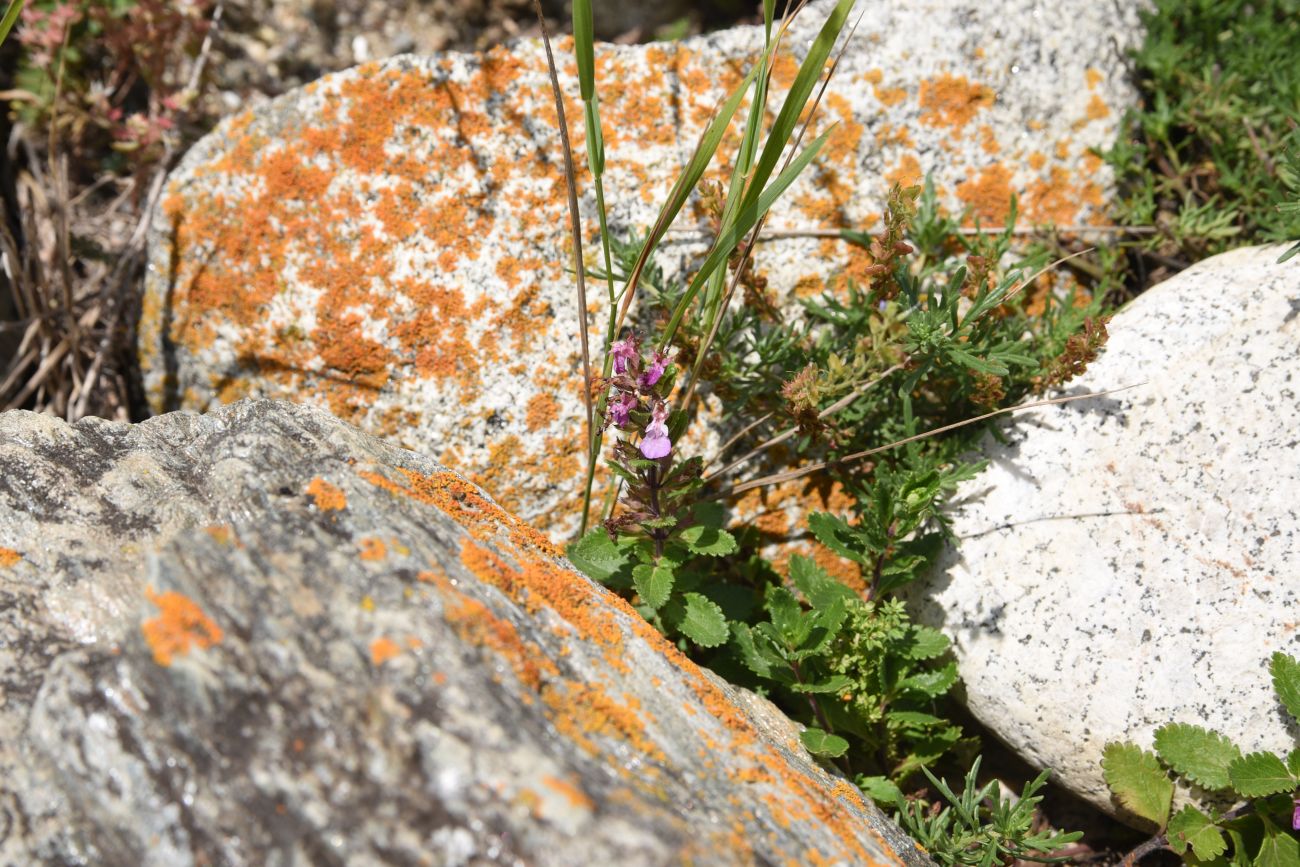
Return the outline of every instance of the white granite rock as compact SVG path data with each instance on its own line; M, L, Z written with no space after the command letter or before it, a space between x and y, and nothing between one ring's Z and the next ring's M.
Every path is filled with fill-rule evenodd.
M245 396L277 397L322 406L369 431L464 468L508 507L558 533L575 527L580 499L583 410L574 285L568 267L567 210L551 95L540 43L526 41L482 54L407 56L342 72L230 118L186 155L154 224L139 343L145 382L154 409L208 409ZM1028 221L1074 223L1097 219L1112 177L1092 150L1110 145L1132 94L1123 53L1140 39L1136 8L1078 0L956 3L945 0L901 0L887 5L861 3L862 19L827 92L815 133L839 123L822 154L774 212L771 228L873 225L891 181L913 182L931 171L946 206L1000 221L1014 192ZM760 28L744 27L671 44L603 47L596 59L608 153L607 197L616 234L645 231L718 103L741 78L762 44ZM818 292L833 273L860 274L869 260L833 240L805 238L761 245L757 266L784 297ZM787 37L792 53L803 55L833 3L812 2ZM575 140L583 133L569 41L556 47ZM702 250L696 235L674 236L660 263L680 273ZM793 78L797 62L789 57L773 74L781 94ZM594 226L593 191L582 168L584 207ZM591 321L602 324L601 292L592 288ZM699 213L685 213L682 227L701 229Z
M1300 264L1275 262L1283 247L1241 249L1202 262L1136 299L1113 319L1105 353L1067 391L1098 391L1142 382L1133 390L1020 414L1006 445L988 445L989 469L958 492L954 529L961 542L927 586L915 588L920 617L952 636L970 710L1029 762L1056 770L1058 781L1105 810L1116 813L1101 775L1100 758L1105 743L1123 738L1150 748L1154 729L1170 721L1205 725L1231 737L1245 750L1287 751L1296 745L1296 731L1273 694L1266 661L1275 650L1300 655L1300 426Z

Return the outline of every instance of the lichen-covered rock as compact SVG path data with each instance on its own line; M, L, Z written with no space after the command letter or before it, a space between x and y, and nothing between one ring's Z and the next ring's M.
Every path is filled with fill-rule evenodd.
M1296 613L1300 595L1300 519L1295 492L1300 491L1300 266L1275 262L1283 247L1241 249L1203 262L1140 296L1112 320L1106 351L1069 390L1096 391L1143 383L1120 394L1029 411L1020 416L1005 445L988 444L989 470L960 490L953 528L961 543L927 585L916 588L920 617L952 636L970 710L1031 763L1056 770L1054 779L1106 810L1116 812L1101 775L1101 751L1109 741L1130 740L1150 748L1154 729L1171 721L1212 727L1248 750L1290 751L1295 745L1295 727L1275 697L1266 665L1275 650L1300 655Z
M173 178L154 226L140 338L140 358L152 407L207 409L246 396L278 397L323 406L364 429L463 468L508 508L560 535L575 528L580 506L584 418L574 282L569 268L566 200L552 99L541 44L527 41L484 53L404 57L339 73L230 119L192 149ZM774 211L771 228L873 226L890 183L932 174L948 208L968 208L986 223L1003 219L1014 192L1028 220L1073 223L1097 219L1111 175L1092 150L1109 145L1133 93L1125 80L1124 51L1139 35L1135 9L1075 0L1058 3L954 4L945 0L905 0L882 7L868 4L822 103L814 134L838 123L822 155ZM609 165L606 187L614 232L622 236L645 231L720 100L739 82L761 46L761 28L744 27L671 44L603 48L596 58ZM858 276L870 260L833 240L801 238L761 245L757 264L784 297L816 293L835 274ZM582 126L569 42L557 45L587 215L595 206L583 163ZM812 2L786 37L796 56L805 50L832 4ZM695 235L674 235L660 257L670 273L681 273L703 249ZM603 333L603 289L590 291L594 333ZM788 53L774 73L782 94L798 66ZM740 124L722 152L734 152Z
M852 786L823 772L802 750L792 723L697 669L618 599L573 571L541 534L504 512L475 486L435 462L377 441L315 408L248 400L205 416L173 413L133 426L87 419L73 425L26 412L0 417L0 864L192 865L291 864L345 865L803 863L923 865L928 860Z

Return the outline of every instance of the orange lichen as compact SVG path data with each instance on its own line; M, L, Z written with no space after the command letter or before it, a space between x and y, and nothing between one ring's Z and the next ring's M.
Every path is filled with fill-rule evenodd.
M659 762L666 761L664 754L646 735L645 724L638 700L631 696L625 696L625 702L621 704L613 700L598 686L569 681L562 686L547 686L543 688L543 700L552 711L552 720L560 732L594 754L600 754L602 750L592 738L598 737L622 740L647 757Z
M387 555L387 547L383 541L376 537L363 537L358 543L360 550L359 556L362 560L371 561L376 561L383 560Z
M0 547L0 567L8 568L13 566L22 560L22 555L18 552L12 549Z
M913 154L906 153L901 158L896 167L885 174L886 180L891 184L899 184L903 186L911 186L916 184L923 178L924 173L918 160Z
M994 102L994 92L982 84L970 82L966 77L944 73L932 79L923 80L920 85L919 102L922 108L921 121L932 126L949 128L957 132L965 127L979 111L988 109Z
M160 616L143 622L141 629L145 640L151 649L156 663L165 667L170 665L175 656L187 654L192 647L206 649L220 643L223 638L223 630L205 614L196 603L180 593L170 591L155 595L151 588L146 590L146 595L160 610Z
M1089 99L1086 109L1086 117L1090 120L1100 120L1110 115L1110 110L1103 99L1097 94L1092 94Z
M956 195L971 208L973 217L978 217L984 225L999 225L1004 222L1009 211L1012 192L1012 171L1001 164L995 164L982 170L976 178L969 179L958 186Z
M345 494L342 490L319 477L314 477L306 488L306 492L312 499L317 508L323 512L340 511L346 508L347 502Z
M544 393L538 395L529 401L526 413L526 427L530 432L534 432L553 423L559 415L559 403L552 394Z
M387 637L379 637L370 644L370 657L373 665L378 667L401 654L401 648L396 642Z

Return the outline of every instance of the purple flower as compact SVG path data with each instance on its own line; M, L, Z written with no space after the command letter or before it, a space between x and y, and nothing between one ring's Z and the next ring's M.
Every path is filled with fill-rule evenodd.
M627 372L634 362L640 362L636 336L632 336L627 339L615 342L610 347L609 353L613 360L613 366L615 374L621 374Z
M653 408L651 421L647 426L642 440L639 447L643 456L649 459L657 459L667 456L671 451L671 443L666 425L667 413L667 406L660 401Z
M641 375L639 379L640 387L647 390L655 385L662 376L668 362L667 355L657 349L653 354L649 365Z
M625 393L620 393L618 397L609 404L607 418L616 426L621 427L629 424L629 413L638 407L638 401L632 395Z
M1293 811L1292 824L1293 830L1297 830L1300 831L1300 797L1293 800L1294 809Z

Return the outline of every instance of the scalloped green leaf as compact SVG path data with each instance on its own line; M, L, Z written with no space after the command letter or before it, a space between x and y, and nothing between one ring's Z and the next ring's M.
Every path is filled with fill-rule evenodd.
M679 538L687 547L693 553L706 556L725 556L735 552L738 546L733 536L725 530L701 525L695 525L682 531Z
M1155 732L1154 746L1161 759L1175 771L1193 782L1210 789L1225 789L1231 784L1228 772L1229 765L1242 756L1240 749L1227 738L1215 732L1195 725L1175 723L1163 726Z
M664 605L669 599L675 580L673 569L666 563L644 564L633 567L633 580L636 591L644 603L656 610Z
M730 634L725 616L718 605L699 593L686 593L683 598L685 605L684 613L678 628L686 637L701 647L710 648L723 644Z
M1300 780L1300 747L1291 751L1288 755L1286 761L1286 765L1291 774Z
M895 783L883 776L860 776L856 778L856 785L868 796L878 803L893 806L901 806L904 801L903 793Z
M1294 719L1300 721L1300 661L1282 652L1275 652L1272 656L1269 667L1274 687L1280 701Z
M949 649L950 641L943 633L936 629L921 625L917 625L913 627L909 645L906 651L907 657L914 660L924 660L933 658L941 655Z
M570 561L574 566L593 580L604 582L614 575L628 560L628 552L619 546L609 536L608 532L602 528L595 528L567 547L566 553Z
M836 758L843 755L848 749L849 745L848 741L843 738L816 728L808 728L800 734L801 740L806 749L815 756L830 758Z
M1206 815L1191 805L1187 805L1170 819L1167 830L1167 837L1170 847L1181 856L1190 847L1196 858L1203 860L1210 860L1223 854L1227 848L1227 843L1220 828Z
M1297 781L1279 756L1265 752L1257 752L1246 755L1229 765L1229 774L1232 786L1240 795L1249 798L1262 797L1294 789Z
M1104 746L1102 763L1103 777L1121 805L1135 815L1163 828L1168 820L1174 790L1174 786L1156 756L1131 743L1113 742Z
M907 677L900 682L899 687L904 690L920 692L929 697L936 697L945 693L956 683L958 676L955 663L950 663L936 670L923 672Z

